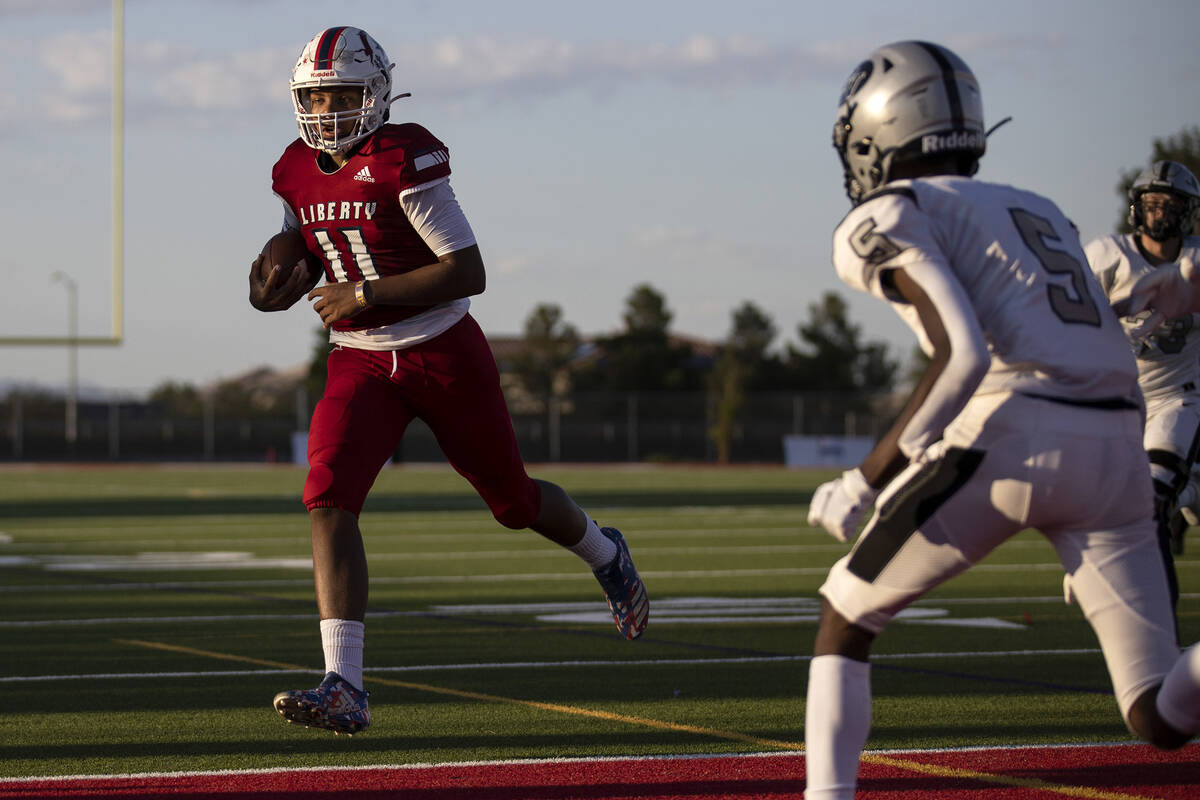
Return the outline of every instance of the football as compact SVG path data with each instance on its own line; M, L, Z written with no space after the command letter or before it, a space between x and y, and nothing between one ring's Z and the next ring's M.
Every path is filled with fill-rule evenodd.
M261 249L264 259L260 266L259 275L262 280L266 279L276 264L282 265L284 272L282 278L286 279L301 260L305 260L308 264L311 281L314 285L322 272L322 263L308 249L303 236L298 230L285 230L272 236Z

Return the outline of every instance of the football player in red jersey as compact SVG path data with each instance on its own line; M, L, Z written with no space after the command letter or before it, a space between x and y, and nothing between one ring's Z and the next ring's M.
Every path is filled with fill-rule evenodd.
M304 502L311 520L316 595L327 675L316 689L280 692L273 705L289 721L351 734L366 728L370 720L362 674L363 621L368 597L367 562L357 518L369 489L414 418L421 418L433 432L450 464L471 483L500 523L511 529L529 528L582 557L602 585L618 629L628 640L640 636L648 621L648 597L619 530L599 527L559 486L527 476L500 387L498 371L484 335L469 313L469 298L485 290L485 266L471 228L451 188L448 148L420 124L388 124L392 66L380 44L359 28L340 26L322 31L305 46L292 75L291 90L301 137L289 145L273 169L273 189L285 204L284 227L301 230L310 251L323 260L326 282L319 287L302 265L288 272L283 265L260 278L261 254L250 269L250 304L263 311L286 310L306 295L330 333L327 384L310 423Z

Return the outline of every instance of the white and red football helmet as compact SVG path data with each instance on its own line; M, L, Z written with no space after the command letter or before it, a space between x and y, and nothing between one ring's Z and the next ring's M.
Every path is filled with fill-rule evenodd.
M306 44L294 68L290 85L298 127L305 143L312 148L329 152L343 151L370 135L386 121L390 104L408 93L391 98L391 70L394 66L379 43L363 30L348 26L335 26L322 31ZM310 91L317 88L348 87L362 88L361 108L333 113L317 114L310 112L308 100ZM332 123L334 132L331 138L322 137L321 127ZM342 134L340 129L348 120L355 123L348 133Z

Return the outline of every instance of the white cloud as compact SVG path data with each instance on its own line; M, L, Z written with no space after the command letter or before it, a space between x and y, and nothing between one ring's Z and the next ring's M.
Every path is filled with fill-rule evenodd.
M801 80L823 66L824 57L792 44L777 44L745 36L719 37L707 34L695 34L678 42L639 43L616 41L582 43L546 38L502 39L490 36L446 37L429 43L407 44L396 49L397 81L409 76L446 94L467 94L485 91L522 96L534 93L561 92L583 87L608 89L655 82L691 86L724 88Z
M57 84L54 88L67 93L83 95L101 91L109 91L112 83L113 55L113 39L111 31L93 31L88 33L68 32L49 37L38 48L39 60L49 73L57 77Z
M658 84L718 93L735 89L835 81L847 70L847 53L868 52L870 47L853 41L826 41L805 45L736 34L721 36L699 32L675 41L644 42L618 41L582 42L550 37L451 36L425 41L391 43L396 91L418 88L429 101L454 105L476 97L491 102L540 100L580 89L604 95L627 87ZM284 46L220 53L167 41L126 40L126 92L128 109L142 121L157 116L222 111L256 111L265 103L280 104L296 47ZM24 88L33 93L27 102L58 120L76 122L107 119L112 76L112 28L102 28L88 32L66 32L21 45L26 53L35 53L44 70L39 79L50 84ZM953 42L963 51L1012 49L1023 42L983 35L963 35Z
M213 56L199 54L195 48L164 41L125 41L125 90L127 114L141 120L167 114L177 117L190 112L201 114L215 110L243 111L260 108L263 103L285 104L287 66L293 57L290 49L260 49ZM36 57L41 68L36 80L18 87L29 95L24 99L6 98L5 106L18 103L36 108L48 118L66 123L107 122L110 117L113 76L112 30L101 29L89 32L66 32L50 36L27 47Z
M417 85L433 99L453 104L471 96L490 99L547 97L581 88L609 92L628 86L658 82L709 90L801 80L828 58L796 46L774 44L749 37L696 34L677 42L638 43L615 41L584 44L557 38L444 37L426 42L393 44L394 80L398 92ZM290 46L216 54L173 42L126 40L125 86L129 107L142 115L218 110L253 110L264 102L278 103L295 54ZM93 31L60 33L26 45L45 70L29 101L57 119L75 121L107 117L112 80L112 29L101 28Z
M255 50L214 58L175 57L164 63L153 83L153 95L158 101L174 110L184 109L197 111L226 110L251 110L265 103L277 104L285 102L288 71L279 69L279 65L288 63L288 57L280 51Z

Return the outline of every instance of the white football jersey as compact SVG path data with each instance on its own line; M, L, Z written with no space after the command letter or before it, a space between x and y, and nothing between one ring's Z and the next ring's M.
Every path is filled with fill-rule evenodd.
M950 274L964 290L987 340L991 365L976 394L1011 391L1074 400L1122 399L1140 403L1136 365L1125 334L1090 270L1075 228L1052 201L1026 190L957 176L895 181L851 211L834 232L833 262L846 284L889 301L916 334L927 354L932 351L914 308L890 295L880 279L889 268L929 263Z
M1181 391L1186 384L1196 384L1200 374L1200 315L1189 314L1171 320L1159 327L1153 334L1138 341L1131 341L1136 358L1142 390L1148 396ZM1113 301L1128 297L1132 286L1139 277L1156 269L1173 267L1175 262L1155 266L1151 264L1141 252L1134 234L1102 236L1089 243L1085 249L1090 265L1106 295ZM1181 256L1187 255L1200 264L1200 237L1190 236L1184 239ZM1127 331L1135 326L1147 316L1147 312L1136 317L1120 320Z

